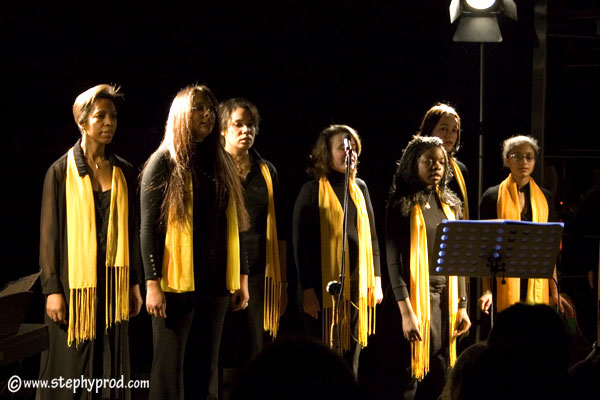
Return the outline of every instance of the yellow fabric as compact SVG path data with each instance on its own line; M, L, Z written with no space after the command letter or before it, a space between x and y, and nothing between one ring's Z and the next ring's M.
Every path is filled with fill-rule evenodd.
M70 291L69 296L69 315L67 343L70 347L74 341L78 345L84 341L94 339L96 331L96 273L97 250L94 197L89 175L79 176L74 157L74 149L70 149L67 156L67 169L65 189L66 193L67 224L68 274ZM107 238L106 261L106 305L105 324L108 329L113 323L129 319L129 251L128 228L128 191L125 178L120 168L114 165L112 169L111 194Z
M469 218L469 207L468 198L465 180L459 167L454 158L455 157L449 157L450 164L455 178L459 186L462 195L463 201L463 219L468 220Z
M320 224L323 308L323 338L325 342L331 335L332 311L333 307L332 296L326 292L326 284L333 280L338 280L341 268L341 260L343 225L343 209L329 181L322 177L319 181L319 202ZM349 194L357 210L357 228L359 247L358 262L359 284L359 312L358 341L362 347L367 346L368 336L375 332L375 282L370 224L363 193L353 179L349 179ZM350 347L350 284L349 273L350 269L348 252L346 252L345 263L345 281L343 297L345 303L340 305L342 311L341 326L342 335L341 342L341 348L347 351Z
M266 232L266 261L264 299L264 314L263 327L267 331L275 338L278 332L280 310L280 303L282 287L277 229L272 178L269 169L266 163L260 161L259 166L267 187L268 195L268 202Z
M410 249L410 300L413 311L419 324L419 331L422 341L411 341L411 366L412 376L418 380L422 380L429 371L430 349L430 323L431 317L429 283L429 266L426 225L420 204L418 202L411 208L410 219L411 244ZM454 334L458 309L458 277L449 275L448 280L449 312L449 355L450 365L453 366L456 360L456 340ZM455 216L450 206L441 202L444 213L447 219L454 220Z
M497 215L499 219L520 220L521 216L519 199L517 185L511 174L499 185L497 207ZM501 283L502 279L497 277L497 310L501 311L513 304L520 301L520 278L506 278L506 285ZM530 200L532 211L532 222L544 223L548 221L548 205L544 194L531 177L530 180ZM549 284L547 279L529 279L527 291L526 302L530 304L536 304L540 303L549 304Z
M191 173L187 175L186 182L185 207L186 213L185 221L178 223L173 222L170 214L168 223L164 249L161 284L163 291L179 293L194 291L193 250L193 189ZM232 293L240 288L240 262L239 233L236 208L231 195L226 210L227 228L227 252L226 287Z

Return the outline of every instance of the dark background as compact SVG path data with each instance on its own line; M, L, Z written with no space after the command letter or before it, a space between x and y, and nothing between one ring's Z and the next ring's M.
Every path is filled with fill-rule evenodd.
M316 2L291 0L247 2L149 2L123 1L116 3L99 1L68 6L52 2L17 1L0 4L0 23L2 64L2 133L7 142L3 206L5 232L1 283L38 271L39 210L43 177L48 166L68 150L80 136L70 112L75 96L98 83L117 83L125 94L125 101L118 106L119 124L112 149L139 168L161 141L170 102L178 90L191 83L207 84L220 100L242 95L256 104L263 118L255 147L279 169L284 201L281 218L290 219L295 196L306 179L307 155L320 130L332 123L348 124L357 129L364 141L359 174L368 184L376 214L379 237L383 239L383 210L395 163L428 108L440 100L454 105L462 119L462 148L458 155L470 170L471 203L476 207L479 100L479 44L452 43L453 26L449 24L448 1L334 1ZM545 160L557 173L556 192L567 221L575 211L582 193L591 186L590 170L599 167L600 141L597 120L600 89L598 23L600 13L597 1L568 1L549 0ZM519 21L500 20L504 42L485 45L484 154L484 188L499 183L507 173L501 169L500 144L507 136L531 132L532 76L533 48L538 45L534 29L534 0L517 0ZM29 319L42 319L43 305L36 306Z

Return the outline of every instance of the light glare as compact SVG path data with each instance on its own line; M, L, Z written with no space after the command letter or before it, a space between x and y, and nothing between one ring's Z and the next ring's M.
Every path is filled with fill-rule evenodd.
M496 1L497 0L466 0L466 3L471 7L476 9L483 10L488 8L492 6Z

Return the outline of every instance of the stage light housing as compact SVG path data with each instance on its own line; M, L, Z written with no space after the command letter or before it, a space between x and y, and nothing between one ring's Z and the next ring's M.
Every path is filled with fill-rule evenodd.
M452 0L449 8L451 24L459 19L457 28L452 41L459 42L502 42L502 37L498 23L497 16L504 15L512 19L517 20L517 12L516 5L513 0Z

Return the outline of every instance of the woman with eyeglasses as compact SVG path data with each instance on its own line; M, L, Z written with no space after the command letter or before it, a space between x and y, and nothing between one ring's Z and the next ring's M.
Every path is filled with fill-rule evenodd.
M533 172L539 151L537 140L529 136L512 136L504 141L502 155L504 166L509 168L510 172L507 178L500 184L487 189L482 196L480 206L480 219L501 219L516 220L545 223L558 220L553 197L549 191L538 186L531 176ZM498 313L516 302L524 301L531 304L543 303L548 304L556 304L558 300L558 294L556 284L550 279L531 279L505 278L506 284L502 284L502 279L498 277L497 288L497 302L496 306ZM491 280L483 278L482 283L482 295L477 303L483 312L488 313L492 303ZM561 297L560 310L570 311L571 307L565 299ZM556 279L556 269L553 277Z
M146 309L152 317L153 339L153 356L150 384L150 399L184 399L218 399L218 358L223 323L230 301L236 311L246 307L248 302L248 270L243 243L238 232L248 229L248 217L244 204L242 189L233 161L223 148L216 118L217 99L206 86L194 85L180 90L172 102L162 143L149 159L142 172L141 195L141 243L147 290Z

